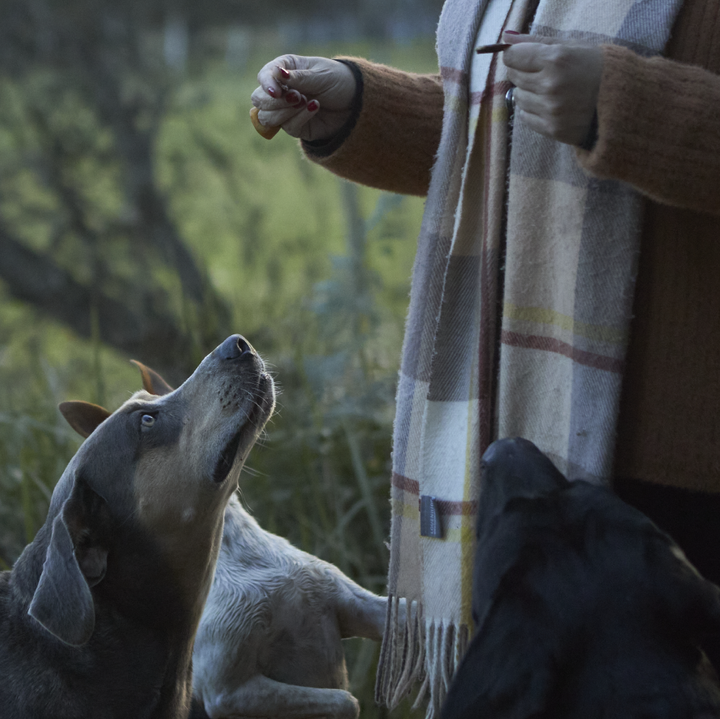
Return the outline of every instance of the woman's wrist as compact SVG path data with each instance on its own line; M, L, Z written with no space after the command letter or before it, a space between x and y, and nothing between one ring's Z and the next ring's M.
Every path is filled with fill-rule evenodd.
M355 93L352 99L347 120L338 131L329 137L319 140L311 141L301 140L302 146L307 154L317 158L327 157L334 153L344 142L348 138L355 126L362 109L363 93L364 86L362 73L357 64L350 60L334 58L347 66L353 74L355 81Z

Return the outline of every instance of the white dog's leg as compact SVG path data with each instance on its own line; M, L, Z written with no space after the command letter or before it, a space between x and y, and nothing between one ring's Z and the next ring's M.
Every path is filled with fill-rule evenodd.
M336 610L343 638L356 637L362 637L378 641L382 639L386 620L387 608L387 597L381 597L365 590L344 576L344 590L338 598Z
M211 704L205 703L205 710L212 719L318 719L323 716L329 719L356 719L359 715L359 703L349 692L337 689L324 689L298 686L281 683L261 675L257 675L232 691L222 693L214 697Z
M356 637L363 637L378 641L382 640L386 622L388 606L388 598L375 595L341 574L342 591L337 601L337 612L343 638ZM398 608L398 621L404 625L406 618L406 601L401 598Z

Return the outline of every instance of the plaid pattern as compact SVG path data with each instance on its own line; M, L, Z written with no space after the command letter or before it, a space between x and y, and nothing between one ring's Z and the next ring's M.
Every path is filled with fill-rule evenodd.
M521 29L531 0L447 0L438 26L438 52L445 93L443 131L419 240L398 390L393 461L391 553L388 590L392 599L378 673L377 700L392 707L420 680L418 702L429 693L428 719L436 715L469 638L475 507L480 485L479 458L493 438L520 435L534 441L569 476L606 481L611 468L621 379L630 318L642 207L641 197L626 184L589 178L578 166L573 148L545 139L517 122L508 154L508 117L504 97L509 85L497 56L489 56L487 68L473 64L475 41L496 42L503 26ZM532 32L551 37L624 45L645 56L662 53L682 0L540 0ZM444 538L420 537L419 495L437 496ZM399 597L411 602L406 623L399 622ZM478 29L484 13L488 26Z

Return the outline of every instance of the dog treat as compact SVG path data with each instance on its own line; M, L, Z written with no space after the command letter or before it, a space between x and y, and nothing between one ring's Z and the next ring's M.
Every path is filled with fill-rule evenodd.
M279 126L271 127L262 125L259 120L258 116L259 114L259 109L253 106L250 111L250 115L251 121L256 131L264 138L270 140L279 132L280 128Z
M505 50L512 46L510 43L497 43L495 44L483 45L476 48L476 54L486 54L500 52Z

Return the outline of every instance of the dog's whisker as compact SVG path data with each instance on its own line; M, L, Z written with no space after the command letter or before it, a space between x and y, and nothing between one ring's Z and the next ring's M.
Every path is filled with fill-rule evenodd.
M246 473L253 477L268 476L265 472L249 466L245 464L242 469L241 474Z

